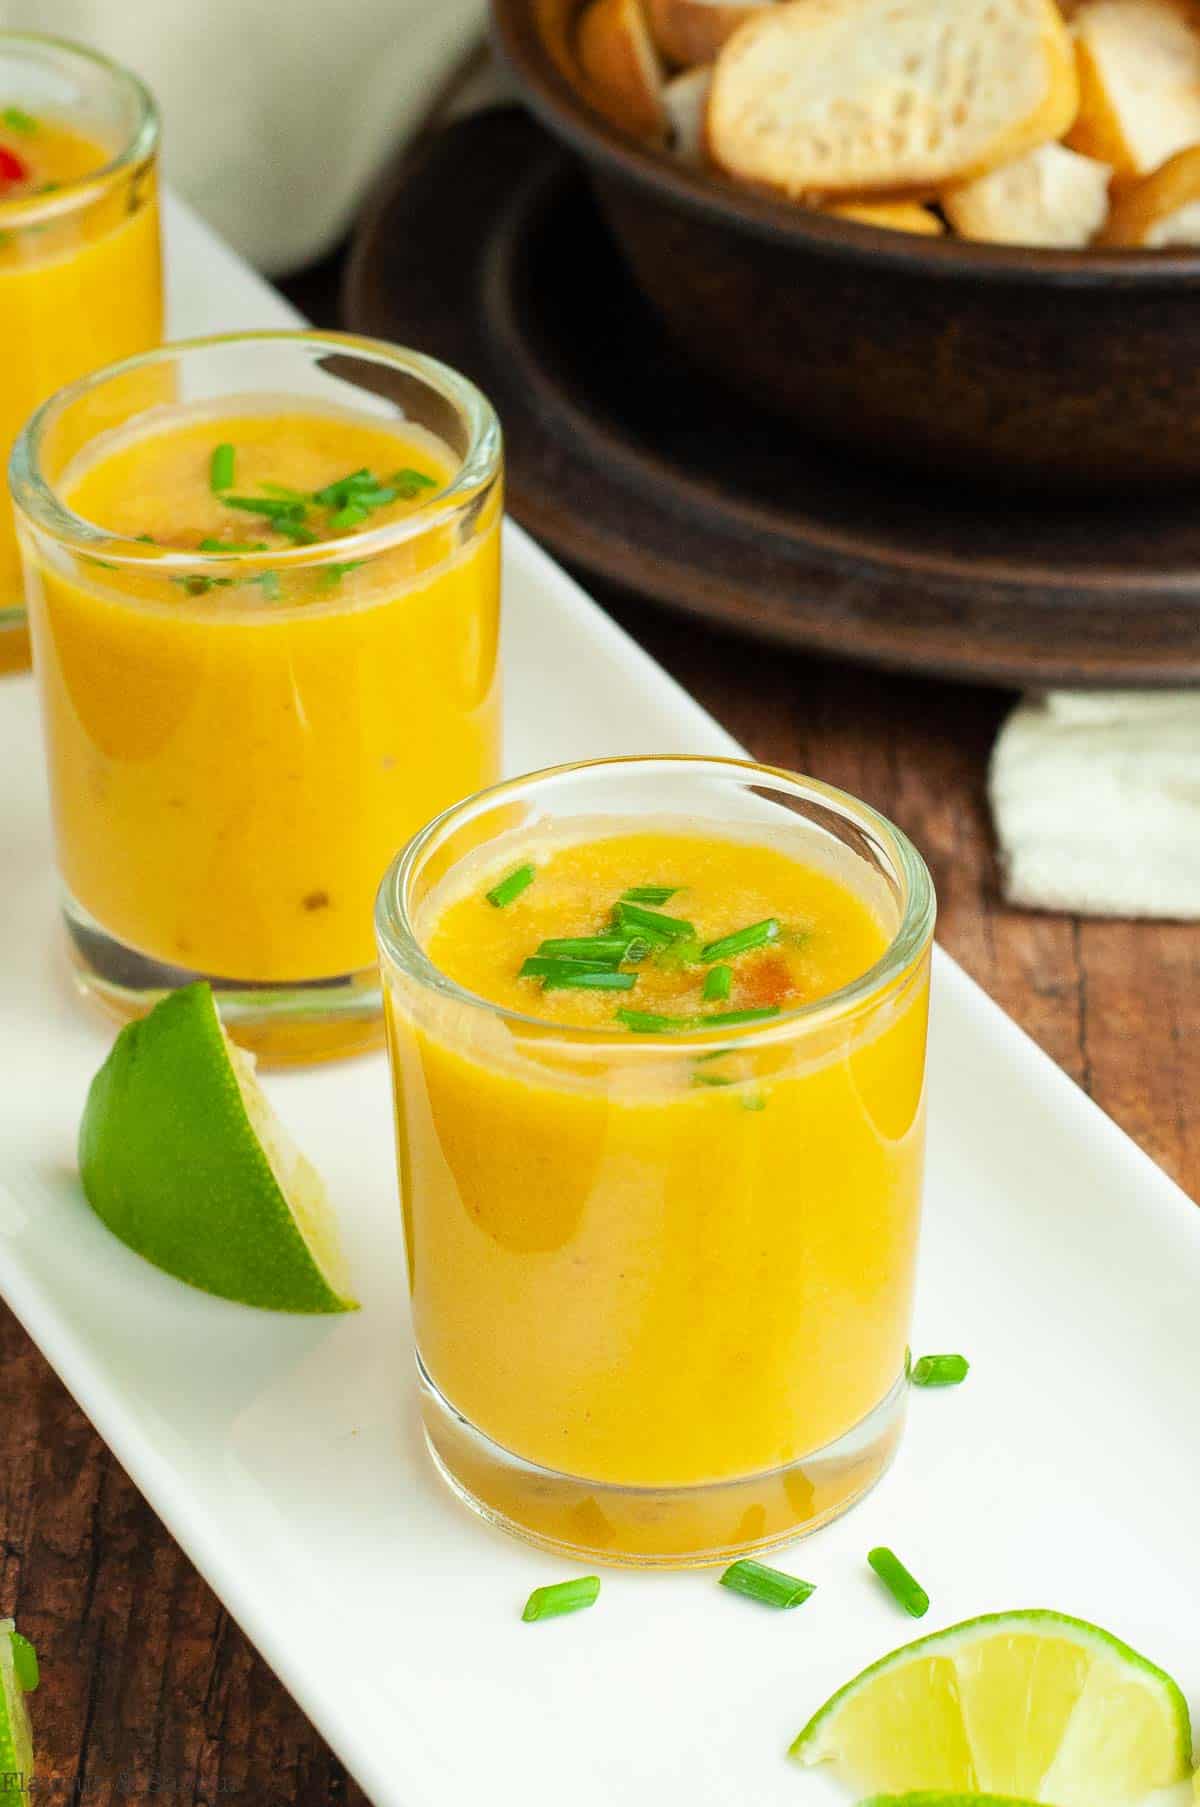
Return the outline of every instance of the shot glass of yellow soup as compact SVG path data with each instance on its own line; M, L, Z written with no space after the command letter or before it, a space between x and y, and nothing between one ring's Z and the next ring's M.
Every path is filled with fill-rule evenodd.
M92 370L159 344L162 333L162 289L157 182L158 119L151 96L131 73L79 45L34 35L0 33L0 339L3 373L0 383L0 443L5 459L29 414L60 387ZM26 665L29 651L17 542L7 501L0 512L0 672Z
M935 897L924 862L903 835L868 806L806 777L727 759L626 759L562 768L509 782L448 811L418 834L388 872L377 903L420 1395L427 1441L441 1475L476 1512L538 1543L585 1557L641 1565L715 1562L778 1543L839 1515L879 1479L900 1438L922 1183L926 1022Z
M232 1034L268 1060L291 1061L345 1053L383 1039L372 913L376 890L395 848L433 814L498 776L501 436L490 404L468 381L435 361L365 339L287 332L178 343L81 381L44 406L19 438L12 465L70 951L82 989L121 1017L143 1011L165 988L207 977Z

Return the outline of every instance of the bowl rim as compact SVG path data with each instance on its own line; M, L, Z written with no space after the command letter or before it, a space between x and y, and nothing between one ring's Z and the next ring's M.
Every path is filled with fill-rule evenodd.
M1072 287L1188 287L1200 284L1200 250L1060 250L973 242L953 237L919 238L825 214L747 187L743 189L671 158L606 120L557 68L534 18L534 0L490 0L492 41L529 107L547 128L593 164L633 186L651 190L659 200L714 223L779 244L873 266L884 263L901 272L944 280L988 280Z

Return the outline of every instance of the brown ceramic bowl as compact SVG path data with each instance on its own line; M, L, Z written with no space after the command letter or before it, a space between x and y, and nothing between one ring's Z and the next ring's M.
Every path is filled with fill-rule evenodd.
M581 0L492 0L495 39L527 102L545 124L584 158L601 206L643 291L700 369L814 433L861 454L925 466L940 476L1064 490L1182 485L1200 476L1200 252L1053 252L914 238L827 216L734 185L717 174L689 168L617 129L583 99L569 79L571 35Z

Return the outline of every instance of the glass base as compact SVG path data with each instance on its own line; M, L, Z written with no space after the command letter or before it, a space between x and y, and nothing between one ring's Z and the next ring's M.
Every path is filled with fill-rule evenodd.
M31 663L31 646L26 614L22 606L0 608L0 674L27 670Z
M907 1382L903 1374L877 1408L838 1441L786 1467L745 1478L686 1487L633 1487L581 1480L528 1463L494 1443L450 1406L434 1384L417 1356L425 1439L437 1470L456 1496L481 1518L539 1547L590 1562L636 1567L682 1567L724 1564L742 1556L769 1550L815 1530L846 1512L878 1482L893 1458L900 1439L907 1401Z
M104 931L69 895L62 901L68 952L78 990L108 1016L122 1024L147 1013L167 992L205 978L211 984L222 1021L233 1041L254 1053L262 1065L292 1065L345 1057L382 1046L384 1038L380 984L376 967L337 978L280 984L239 981L161 963L121 943Z

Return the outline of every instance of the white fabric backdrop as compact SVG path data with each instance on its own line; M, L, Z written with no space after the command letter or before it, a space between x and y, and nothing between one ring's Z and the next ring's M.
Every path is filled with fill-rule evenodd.
M154 91L164 117L165 165L175 186L246 256L268 273L281 274L316 257L338 237L389 149L418 123L455 59L483 29L486 0L0 0L0 25L78 39L133 67Z

